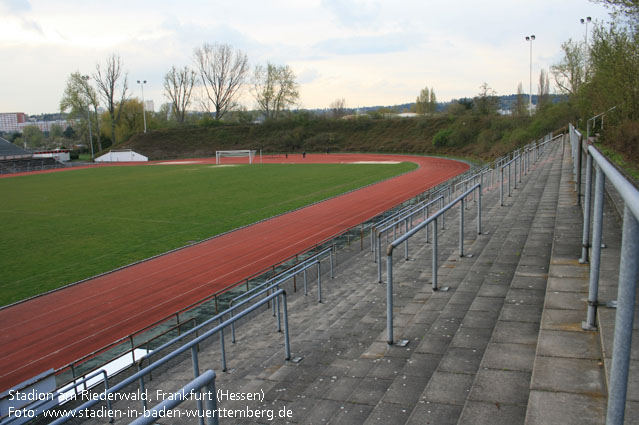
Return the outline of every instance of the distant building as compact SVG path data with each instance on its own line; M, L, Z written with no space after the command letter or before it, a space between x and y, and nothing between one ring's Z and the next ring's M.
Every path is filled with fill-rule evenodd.
M35 126L39 128L43 132L49 132L52 126L56 125L60 127L64 130L68 126L72 124L65 120L57 120L55 121L35 121L22 123L18 124L18 129L15 131L22 132L25 127L31 126Z
M19 124L23 124L27 121L27 117L25 113L20 112L18 113L0 113L0 131L9 132L15 132L22 131L19 128Z
M14 132L21 133L26 126L36 126L43 132L49 132L53 125L57 125L64 129L73 123L65 120L45 121L30 121L25 113L20 112L18 113L0 113L0 131L7 132L7 133Z

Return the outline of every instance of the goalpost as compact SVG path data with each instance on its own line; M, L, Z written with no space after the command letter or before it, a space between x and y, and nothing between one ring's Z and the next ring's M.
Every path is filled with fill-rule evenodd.
M216 164L221 164L222 157L248 157L249 161L249 164L252 164L257 151L255 150L222 150L220 151L216 151ZM260 163L261 161L261 150L260 152Z

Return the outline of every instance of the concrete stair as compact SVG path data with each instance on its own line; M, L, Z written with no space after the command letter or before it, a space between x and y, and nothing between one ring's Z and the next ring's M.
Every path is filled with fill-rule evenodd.
M439 286L450 286L450 292L431 291L431 246L411 240L409 261L403 261L403 246L396 250L394 265L394 333L396 340L409 340L406 346L386 344L386 285L378 283L371 252L354 247L349 259L340 261L334 280L323 280L324 303L317 304L315 282L308 297L304 297L300 282L288 301L292 355L303 359L298 363L284 361L283 336L275 332L275 320L268 310L238 327L238 342L232 345L227 331L226 348L229 372L220 372L220 351L217 337L202 345L199 358L200 370L213 369L218 373L217 388L242 393L264 392L264 401L222 401L218 406L225 409L291 411L291 418L220 418L220 423L391 424L524 424L531 394L531 383L537 375L533 371L551 258L563 159L561 143L554 144L500 208L498 188L484 193L482 214L484 235L476 235L474 204L466 212L465 252L473 255L460 258L457 249L458 207L445 217L447 230L439 233ZM190 354L182 359L155 374L146 385L152 395L157 388L172 393L193 378ZM113 406L118 409L139 409L139 404L120 401ZM195 410L195 402L183 403L182 410ZM198 423L183 417L178 423ZM129 423L131 418L120 418L116 423ZM164 418L157 423L177 423ZM82 423L106 423L98 420Z

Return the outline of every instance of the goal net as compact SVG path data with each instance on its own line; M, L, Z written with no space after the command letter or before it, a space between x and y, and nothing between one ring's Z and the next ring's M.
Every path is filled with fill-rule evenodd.
M222 158L227 157L248 157L249 164L252 164L257 150L224 150L220 151L216 151L216 164L222 164Z

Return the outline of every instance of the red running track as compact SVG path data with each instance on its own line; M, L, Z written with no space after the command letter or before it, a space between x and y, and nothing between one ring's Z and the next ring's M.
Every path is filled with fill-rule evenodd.
M237 230L199 244L158 257L0 310L0 392L51 368L56 369L137 331L225 287L282 261L383 212L468 169L467 164L447 159L396 155L309 155L304 159L298 154L287 158L266 158L264 162L313 163L346 163L360 161L412 161L420 166L415 171L341 196ZM196 162L215 162L210 160Z

